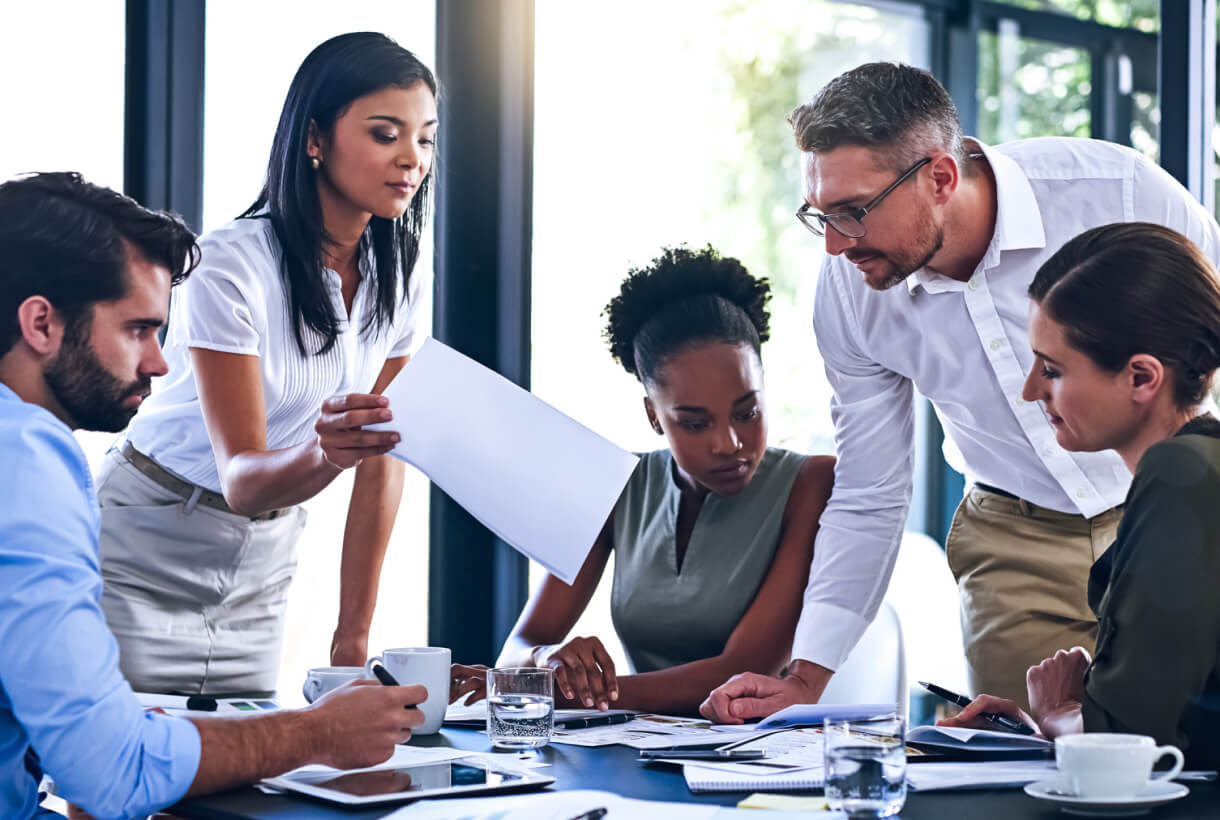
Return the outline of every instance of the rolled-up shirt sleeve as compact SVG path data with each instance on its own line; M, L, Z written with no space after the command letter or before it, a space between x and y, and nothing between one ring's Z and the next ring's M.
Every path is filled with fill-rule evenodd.
M861 348L859 327L847 293L829 258L820 273L814 311L814 330L834 397L831 404L837 459L833 492L820 521L811 569L793 645L793 657L838 669L876 614L888 586L911 497L913 469L913 388L910 380L876 363Z
M6 484L7 499L0 506L0 563L5 581L0 593L0 681L12 712L63 797L101 820L146 815L181 799L193 781L200 761L200 737L192 722L144 711L118 668L118 645L107 627L99 602L101 579L97 559L97 513L87 489L87 465L70 432L47 416L46 422L24 425L17 441L5 435L6 470L21 479Z

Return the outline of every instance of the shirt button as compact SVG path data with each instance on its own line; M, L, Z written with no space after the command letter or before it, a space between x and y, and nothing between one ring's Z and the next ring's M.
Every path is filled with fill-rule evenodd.
M1019 395L1014 397L1013 402L1018 407L1022 406L1026 403L1024 399Z
M1090 495L1089 491L1085 488L1078 488L1075 492L1076 497L1079 499L1085 499Z
M996 351L1000 350L1003 342L999 339L993 339L989 344L989 346L992 351Z
M978 281L972 278L968 283L968 289L972 290L977 290L978 286Z
M1049 456L1053 455L1054 451L1052 447L1048 445L1043 447L1041 451L1043 456Z

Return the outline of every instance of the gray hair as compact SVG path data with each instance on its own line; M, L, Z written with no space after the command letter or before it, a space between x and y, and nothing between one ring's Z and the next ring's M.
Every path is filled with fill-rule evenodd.
M802 152L826 153L845 145L857 145L875 149L882 162L900 172L936 149L953 155L964 174L969 166L956 107L946 89L928 71L898 63L878 62L861 65L834 78L809 101L793 110L787 119L793 128L797 145Z

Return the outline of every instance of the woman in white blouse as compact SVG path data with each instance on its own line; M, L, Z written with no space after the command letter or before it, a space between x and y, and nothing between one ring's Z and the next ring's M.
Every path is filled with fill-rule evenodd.
M402 464L387 456L396 435L362 430L360 426L390 418L392 410L380 395L416 345L431 277L414 270L429 198L437 119L435 78L417 58L380 33L352 33L326 40L306 58L292 81L277 127L264 189L246 214L201 238L202 263L173 297L166 348L171 373L133 421L124 445L112 452L99 478L103 607L121 648L121 669L137 691L266 692L275 689L287 588L295 570L295 545L306 519L300 505L348 468L356 469L343 546L340 615L330 652L335 665L363 664L382 560L402 492Z

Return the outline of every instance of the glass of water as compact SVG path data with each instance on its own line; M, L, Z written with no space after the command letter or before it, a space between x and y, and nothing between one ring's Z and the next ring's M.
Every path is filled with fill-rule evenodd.
M549 743L553 731L554 717L553 672L550 668L522 667L492 669L487 671L488 735L494 746L521 750L538 748Z
M906 793L905 721L900 717L891 715L886 717L857 721L827 721L824 728L825 770L825 795L831 809L840 809L851 818L880 818L896 814L904 805Z

